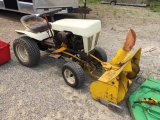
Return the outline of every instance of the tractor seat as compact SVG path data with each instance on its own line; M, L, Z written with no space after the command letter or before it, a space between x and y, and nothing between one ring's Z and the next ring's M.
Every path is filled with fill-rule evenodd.
M21 19L22 24L27 28L33 32L37 33L38 32L42 32L47 30L51 28L51 24L50 23L48 27L46 20L42 18L35 15L25 15L27 16L23 16Z

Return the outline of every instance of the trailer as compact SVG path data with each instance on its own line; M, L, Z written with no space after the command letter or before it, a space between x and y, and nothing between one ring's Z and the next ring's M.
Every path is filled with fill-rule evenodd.
M58 13L85 13L85 14L90 12L91 9L84 7L86 8L82 7L79 7L79 1L77 0L0 0L0 9L19 12L21 13L34 14L42 14L48 12L50 12L56 9L57 8L61 8L62 10Z
M108 3L112 5L117 5L115 4L120 5L126 5L139 6L145 6L149 5L150 1L151 0L102 0L101 3L104 4L104 3Z

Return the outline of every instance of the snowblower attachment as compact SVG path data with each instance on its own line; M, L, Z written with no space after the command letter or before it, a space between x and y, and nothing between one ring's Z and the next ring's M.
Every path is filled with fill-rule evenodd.
M133 82L129 79L132 79L136 77L140 70L139 66L141 53L141 48L135 52L131 54L129 54L129 53L135 44L136 40L136 36L135 32L131 29L128 34L124 43L123 47L119 49L117 53L113 59L109 63L105 62L101 62L103 69L104 73L102 75L97 81L93 82L92 83L90 86L90 93L93 98L93 99L98 100L103 104L107 104L109 103L115 107L119 106L115 104L117 104L123 100L129 88L129 87L132 83Z

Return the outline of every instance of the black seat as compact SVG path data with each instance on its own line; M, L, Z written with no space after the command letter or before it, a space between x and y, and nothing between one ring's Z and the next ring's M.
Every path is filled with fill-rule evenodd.
M39 32L42 32L47 30L51 28L51 24L48 25L45 19L42 18L35 15L25 15L27 16L23 16L21 19L22 24L27 28L31 30L33 32L37 32L35 33Z

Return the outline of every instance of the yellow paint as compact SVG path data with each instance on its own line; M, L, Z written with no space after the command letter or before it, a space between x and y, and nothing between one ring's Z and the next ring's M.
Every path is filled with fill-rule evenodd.
M139 65L141 53L141 49L138 50L132 54L130 54L121 48L117 53L115 57L112 59L111 63L103 62L101 62L102 65L104 70L105 70L102 76L98 78L98 80L94 82L90 85L90 93L93 98L93 99L97 100L101 98L101 99L117 104L123 100L129 88L129 87L132 83L132 81L126 77L127 73L132 72L133 64L132 64L133 62Z
M115 78L112 82L104 83L100 81L95 81L91 83L90 88L90 93L93 99L98 100L100 98L101 98L108 101L112 102L116 104L119 102L117 102L118 88L119 84L117 80ZM114 86L113 84L114 81Z
M62 47L52 52L54 54L60 53L66 50L67 50L67 45L63 43L62 43L61 47L62 45Z
M61 48L56 50L51 53L55 54L60 53L66 50L68 48L62 47Z
M125 63L130 60L133 59L135 59L134 63L135 62L138 66L140 62L141 50L141 48L139 49L135 52L132 54L131 54L124 59L121 63Z
M83 62L81 59L68 52L64 51L63 52L63 53L72 57L76 59L81 62Z
M125 51L121 48L120 48L117 53L115 57L114 56L111 62L113 65L117 65L121 63L128 53L128 52Z
M118 93L117 100L118 104L120 102L124 99L126 93L127 93L129 85L129 79L127 79L124 73L120 73L119 78L118 82L119 80L119 86Z
M102 61L93 55L91 53L90 56L98 61L98 62L102 63L104 61Z

